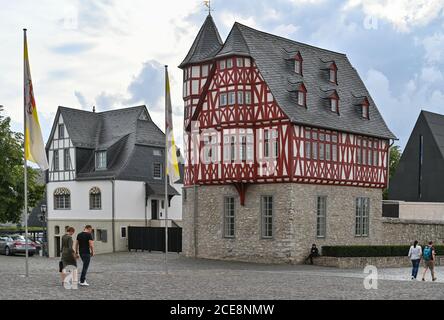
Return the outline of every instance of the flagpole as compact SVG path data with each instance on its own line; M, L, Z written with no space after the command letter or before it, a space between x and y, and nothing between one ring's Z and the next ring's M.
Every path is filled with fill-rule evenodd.
M28 236L28 197L27 164L26 151L27 141L26 128L27 130L26 111L26 80L25 71L24 72L24 130L24 187L24 208L25 230L25 276L29 278L29 267ZM26 46L27 38L26 33L28 29L23 29L24 33L24 43ZM24 71L26 68L26 62L24 58Z
M167 76L168 74L168 67L169 66L165 65L165 121L165 169L164 167L165 175L165 206L164 204L165 212L165 274L168 275L168 217L168 172L167 170L168 166L168 151L169 153L168 147L169 143L168 142L168 107L167 102L168 104L168 99L167 95L169 94L167 90L168 86L167 80L169 80Z

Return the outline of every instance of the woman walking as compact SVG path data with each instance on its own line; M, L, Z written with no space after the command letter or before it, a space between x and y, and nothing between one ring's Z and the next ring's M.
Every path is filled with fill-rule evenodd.
M420 262L422 254L422 250L421 246L418 245L418 241L414 241L414 243L410 248L408 256L411 260L412 264L412 272L411 279L414 280L417 278Z
M65 268L69 267L67 266L73 266L71 267L77 268L77 264L75 252L73 248L73 241L72 236L76 230L72 227L68 227L66 230L66 234L62 237L62 256L61 260L63 269L61 272L62 283L64 284L65 279L67 275L67 273L65 273ZM77 279L73 279L73 283L78 280ZM76 276L76 273L74 273L73 276Z

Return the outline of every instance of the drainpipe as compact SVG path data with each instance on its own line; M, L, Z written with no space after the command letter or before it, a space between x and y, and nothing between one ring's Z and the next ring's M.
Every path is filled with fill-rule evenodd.
M115 244L115 177L111 179L112 187L112 243L113 253L117 252L116 251Z

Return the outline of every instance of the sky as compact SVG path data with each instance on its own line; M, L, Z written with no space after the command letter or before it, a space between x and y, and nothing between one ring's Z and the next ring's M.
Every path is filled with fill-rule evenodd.
M23 28L28 28L28 42L35 97L45 141L48 137L58 105L92 111L93 105L99 111L146 104L154 121L164 129L164 65L169 65L176 139L181 146L183 125L182 72L177 67L186 55L208 12L202 0L172 0L168 1L122 0L0 0L0 103L11 118L14 131L23 131ZM236 21L264 31L316 46L346 54L360 75L390 128L400 140L396 143L404 148L421 109L444 114L444 0L212 0L212 15L224 40Z

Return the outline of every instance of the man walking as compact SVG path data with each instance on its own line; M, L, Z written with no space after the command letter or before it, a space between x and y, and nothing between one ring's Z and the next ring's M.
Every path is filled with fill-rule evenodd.
M425 281L425 276L428 269L430 269L432 277L432 281L436 281L438 279L435 277L434 268L435 264L436 254L432 241L430 241L428 245L424 248L423 253L423 257L425 264L425 269L423 273L422 281Z
M91 258L94 254L94 243L92 235L92 226L86 225L83 232L82 232L77 235L76 250L76 254L78 258L80 253L80 257L83 263L83 266L80 281L80 286L90 286L86 281L86 276L89 266Z

